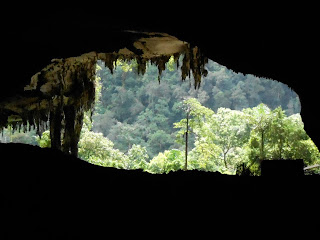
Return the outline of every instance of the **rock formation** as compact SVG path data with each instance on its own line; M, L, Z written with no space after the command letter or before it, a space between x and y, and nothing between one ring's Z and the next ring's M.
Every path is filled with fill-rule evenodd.
M80 136L84 113L89 110L93 111L95 99L95 68L97 60L102 60L112 73L118 58L125 61L135 60L138 65L138 74L144 74L145 72L147 63L150 62L158 67L158 79L160 80L162 71L166 69L166 64L173 55L177 65L179 64L178 59L183 56L181 71L181 77L183 81L192 74L194 78L194 87L199 87L202 76L206 76L207 72L204 67L207 62L207 58L202 53L198 47L193 47L189 44L167 34L161 33L145 33L131 32L133 36L141 36L138 39L133 41L132 45L118 50L117 52L107 53L90 52L77 57L71 57L64 59L52 59L51 63L40 71L32 76L30 84L24 87L23 94L10 97L0 103L0 129L12 124L13 130L20 130L22 127L24 131L30 130L31 126L39 131L40 127L47 128L47 122L49 121L50 134L51 140L51 147L77 156L77 146Z

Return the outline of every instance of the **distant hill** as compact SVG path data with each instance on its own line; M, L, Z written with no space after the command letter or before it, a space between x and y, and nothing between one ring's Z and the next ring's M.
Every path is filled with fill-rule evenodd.
M128 151L133 143L147 147L148 153L152 156L165 149L178 148L174 140L176 131L173 127L173 123L178 122L186 116L181 107L181 103L185 97L194 97L203 105L217 112L218 108L222 107L237 110L255 107L261 103L266 104L272 110L280 106L288 116L293 114L300 113L301 107L299 97L287 85L271 79L259 78L249 74L236 73L210 59L207 65L208 75L203 79L199 89L194 89L192 76L182 83L180 70L177 66L169 61L166 70L162 72L160 82L158 80L158 70L156 66L149 64L144 75L137 75L135 62L117 62L117 67L112 74L102 61L98 63L96 74L99 83L97 96L99 100L96 104L95 112L93 116L93 131L101 132L113 142L117 148L124 152ZM155 146L152 141L159 141L163 143L161 148Z
M236 73L209 59L207 66L208 74L203 80L199 89L195 89L193 85L193 76L182 83L181 78L181 72L174 62L169 60L166 70L162 72L159 83L158 78L158 70L156 66L149 64L144 75L138 75L135 62L124 62L119 60L115 63L117 66L112 75L109 69L101 61L97 63L96 74L97 83L96 94L97 100L93 117L93 132L100 132L114 143L114 147L126 153L133 143L146 147L151 158L162 151L181 147L175 141L176 131L173 127L173 123L178 122L185 117L185 113L181 108L181 102L187 97L194 97L203 105L217 112L218 108L222 107L237 110L255 107L261 103L265 103L271 110L281 106L288 116L293 114L300 113L301 108L299 97L287 85L271 79L259 78L249 74ZM11 134L8 128L0 138L0 142L18 142L37 145L35 130L25 133L24 132ZM161 141L161 147L157 143Z

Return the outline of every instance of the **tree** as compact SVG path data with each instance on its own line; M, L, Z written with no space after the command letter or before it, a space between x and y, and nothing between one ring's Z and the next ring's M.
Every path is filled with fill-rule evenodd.
M114 113L115 118L119 121L123 122L127 119L132 117L129 110L132 105L136 102L135 99L134 93L130 90L128 90L123 87L116 87L115 89L115 93L112 94L112 98L111 103Z
M256 77L250 74L246 75L245 83L245 87L247 99L249 103L249 107L251 106L255 106L261 103L262 103L261 97L261 93L266 90L265 89L258 77Z
M172 129L172 124L186 118L186 113L180 106L183 99L189 96L196 99L203 106L217 111L219 107L233 108L237 110L257 104L261 101L266 102L271 109L279 102L285 110L289 109L292 114L300 108L293 108L293 104L300 105L299 101L292 101L288 107L289 100L297 97L296 93L289 91L285 85L271 80L258 78L252 75L244 75L240 73L236 73L212 61L207 63L208 75L203 80L199 89L190 88L188 81L181 82L179 70L173 63L173 56L167 64L168 69L162 72L160 85L157 79L158 71L157 66L147 63L145 75L137 75L135 65L129 62L119 60L115 63L116 67L112 75L109 69L103 66L103 62L98 62L96 74L100 79L101 87L100 102L96 104L98 109L93 116L93 131L101 132L113 142L114 146L125 153L135 144L146 148L151 158L168 149L173 148L185 149L185 135L179 136L183 141L183 145L174 144L171 136L177 132L177 128ZM211 142L220 148L213 152L220 152L218 157L214 159L216 165L223 167L228 166L230 171L233 167L233 161L238 161L240 155L245 147L236 147L223 151L217 138ZM204 138L199 138L196 133L188 134L188 147L190 154L197 144L197 150L203 147L202 154L207 150L209 155L209 146L204 148L205 144L201 144ZM265 141L264 148L268 148L270 144ZM261 136L255 139L252 134L252 140L259 140ZM271 154L270 149L265 149L267 153ZM276 88L285 89L280 91ZM282 96L284 91L286 96ZM194 156L197 151L193 151ZM272 154L277 153L272 150Z
M158 153L168 149L173 143L173 139L172 139L170 134L168 134L162 130L158 130L152 134L149 135L149 138L147 142L149 146L152 156L159 154Z
M147 159L148 161L149 157L147 153L146 147L143 147L139 145L133 144L132 148L130 149L129 150L127 156L128 156L128 160L125 164L125 168L128 169L146 169L148 164Z
M163 152L161 152L156 156L152 159L148 165L147 171L151 173L156 173L158 174L163 173L168 173L171 171L176 171L183 168L184 156L183 151L177 150L178 149L174 149L170 150L167 150Z
M80 138L78 145L78 157L91 163L103 166L120 168L124 168L124 164L127 160L127 156L119 150L114 148L114 143L108 139L109 138L104 137L102 133L98 133L91 131L92 127L92 123L89 117L89 113L85 113Z
M36 136L36 140L41 148L50 148L51 146L50 131L48 130L43 132L41 138L39 137L41 136Z
M110 131L114 125L116 125L118 121L114 118L114 114L113 112L109 110L105 110L103 114L99 114L99 113L94 114L92 118L93 120L92 126L92 130L95 132L101 132L106 138L110 132Z
M266 136L269 140L271 147L270 145L270 150L271 156L269 156L269 158L276 159L282 159L284 156L283 151L284 153L284 147L286 143L288 131L292 131L294 129L288 127L285 114L281 107L281 106L272 111L272 115L270 119L270 126L266 134Z
M14 143L21 143L33 145L37 145L37 139L35 139L39 136L36 136L36 130L32 130L28 132L15 132L10 134L10 141Z
M320 163L320 155L319 151L317 147L304 130L304 126L300 114L295 114L285 118L284 123L285 121L285 128L286 132L285 143L283 153L284 158L291 159L303 159L306 165L311 165Z
M148 167L147 171L151 173L155 173L160 174L166 172L166 155L165 157L164 153L160 152L158 155L153 158L152 159L149 164Z
M115 144L116 148L125 153L131 148L133 144L137 144L139 142L140 138L136 136L136 133L137 129L135 129L133 125L127 123L117 122L110 130L109 135L108 133L107 138L111 140Z
M219 155L220 157L222 151L221 148L212 141L208 141L206 137L202 137L204 138L196 138L195 143L194 142L195 147L190 151L188 165L189 169L196 169L206 171L223 171L226 169L222 169L222 165L224 165L219 162Z
M250 143L253 148L259 148L259 155L254 157L255 158L251 160L260 162L265 159L266 153L265 147L266 143L266 134L270 126L272 115L270 108L266 105L261 103L257 107L245 109L242 111L246 114L248 121L248 122L251 126Z
M95 164L103 166L120 168L124 168L127 160L127 156L123 153L118 150L113 148L114 144L108 139L104 137L102 133L96 133L85 129L81 134L80 140L78 145L79 147L79 157L82 159Z
M185 166L187 166L188 134L191 132L195 134L196 138L195 144L196 148L195 152L197 152L199 156L205 159L209 159L213 154L212 153L216 148L214 141L215 136L214 135L210 128L212 124L212 118L214 113L212 110L201 105L197 99L193 98L190 98L183 101L183 107L186 113L186 118L182 119L178 122L174 124L174 128L180 128L177 134L177 142L187 145L185 151L186 155L185 158L186 162ZM202 147L206 144L205 148ZM186 140L183 138L186 137Z
M220 107L230 108L231 107L231 103L230 98L228 95L228 92L221 91L219 88L215 87L212 91L214 103L214 105L213 109L217 110Z
M164 98L160 98L154 106L153 113L153 122L157 124L158 128L163 130L166 131L170 131L172 126L171 124L171 127L168 123L169 118L171 117L171 113L169 107L169 100Z
M288 116L289 116L301 111L301 107L299 97L292 97L288 102L286 112Z
M232 101L232 103L233 109L237 110L241 110L249 106L245 91L244 90L245 86L243 81L239 81L233 91L230 98Z
M214 122L212 130L214 131L216 138L215 143L220 147L222 152L223 162L226 168L230 168L233 172L235 169L233 168L237 163L232 161L238 159L237 155L240 149L249 139L250 131L247 125L246 121L246 117L244 113L240 111L223 108L219 108L217 112L214 116ZM231 166L228 165L231 164Z
M318 149L306 133L304 129L300 114L297 114L287 117L281 107L279 107L272 111L265 105L261 104L252 109L245 109L243 111L247 116L252 128L249 141L247 145L247 157L251 163L249 165L252 171L257 173L261 161L265 159L303 159L306 165L310 165L319 162L319 153Z
M148 101L149 107L152 107L153 105L159 98L170 99L171 92L170 89L169 84L165 81L161 81L161 83L160 83L156 81L151 81L146 85L145 89L145 93L148 97Z

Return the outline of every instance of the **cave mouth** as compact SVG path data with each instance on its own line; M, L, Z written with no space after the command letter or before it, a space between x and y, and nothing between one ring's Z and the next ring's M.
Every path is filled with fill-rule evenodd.
M188 81L179 81L181 73L178 64L174 62L173 57L166 64L166 69L162 72L160 84L157 80L157 67L148 63L144 75L138 75L135 61L118 61L113 72L106 68L102 62L98 62L96 76L99 82L94 113L92 117L93 122L84 128L86 132L83 138L79 143L79 156L87 161L98 165L129 169L140 169L152 173L165 173L182 169L208 171L234 175L243 172L255 175L260 175L260 159L303 159L308 166L317 163L318 149L304 131L304 127L300 114L301 107L298 95L286 85L280 82L247 74L236 73L209 59L206 65L207 76L202 78L200 87L194 88L192 75ZM90 155L90 146L85 139L93 139L101 149L108 149L103 161L99 155ZM188 114L190 122L187 142L186 140L186 124ZM264 151L261 150L261 134L264 134ZM186 155L186 142L188 143Z
M258 175L261 159L304 159L307 166L319 164L319 151L310 138L305 134L300 114L300 98L284 84L268 79L261 79L251 75L237 74L203 56L199 49L166 34L154 33L144 34L145 36L134 42L132 46L113 53L88 53L81 56L65 59L53 59L52 63L31 78L31 82L24 89L28 94L27 98L20 97L14 101L3 104L10 132L16 130L37 134L42 137L31 136L33 143L45 147L50 147L76 155L85 160L97 165L129 169L142 169L151 173L165 173L181 169L194 169L231 174L235 174L240 171ZM12 141L14 136L9 133L1 141ZM270 100L263 101L268 95ZM297 149L290 152L288 148Z
M90 52L77 57L72 57L64 59L53 59L50 64L31 77L31 83L24 87L24 91L22 95L18 95L3 101L1 104L1 113L0 124L1 128L11 125L13 130L35 126L39 132L42 126L49 120L51 147L76 156L78 155L78 149L77 145L79 141L85 111L93 110L95 99L95 83L94 78L96 67L96 62L101 59L112 73L117 60L135 60L138 74L144 75L148 61L157 66L158 72L158 81L160 81L161 72L165 69L166 64L173 55L175 63L182 54L184 56L181 67L181 77L184 81L187 76L194 75L195 87L199 85L201 81L201 77L207 75L204 66L208 59L201 52L199 48L191 45L167 34L157 33L131 32L132 45L110 53L104 53ZM63 138L60 137L63 131Z

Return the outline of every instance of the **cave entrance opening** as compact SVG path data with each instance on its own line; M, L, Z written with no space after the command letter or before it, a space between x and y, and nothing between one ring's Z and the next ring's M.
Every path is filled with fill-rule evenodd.
M234 72L208 59L201 53L200 49L166 34L144 34L145 36L134 42L132 47L124 48L112 53L99 53L93 52L65 59L53 59L52 63L33 76L29 85L25 86L26 96L20 96L13 101L1 103L1 124L10 127L2 131L10 134L1 138L1 142L16 141L13 131L22 129L31 131L41 136L36 139L32 134L24 138L33 143L45 147L49 146L102 166L112 166L130 169L141 168L153 173L161 173L184 168L235 174L237 168L247 160L246 166L255 171L255 164L264 159L295 158L307 158L307 164L318 164L319 158L318 150L305 133L300 115L301 107L299 97L284 84L272 80ZM189 144L185 139L188 134ZM89 148L96 148L95 153ZM289 150L295 148L295 152Z

